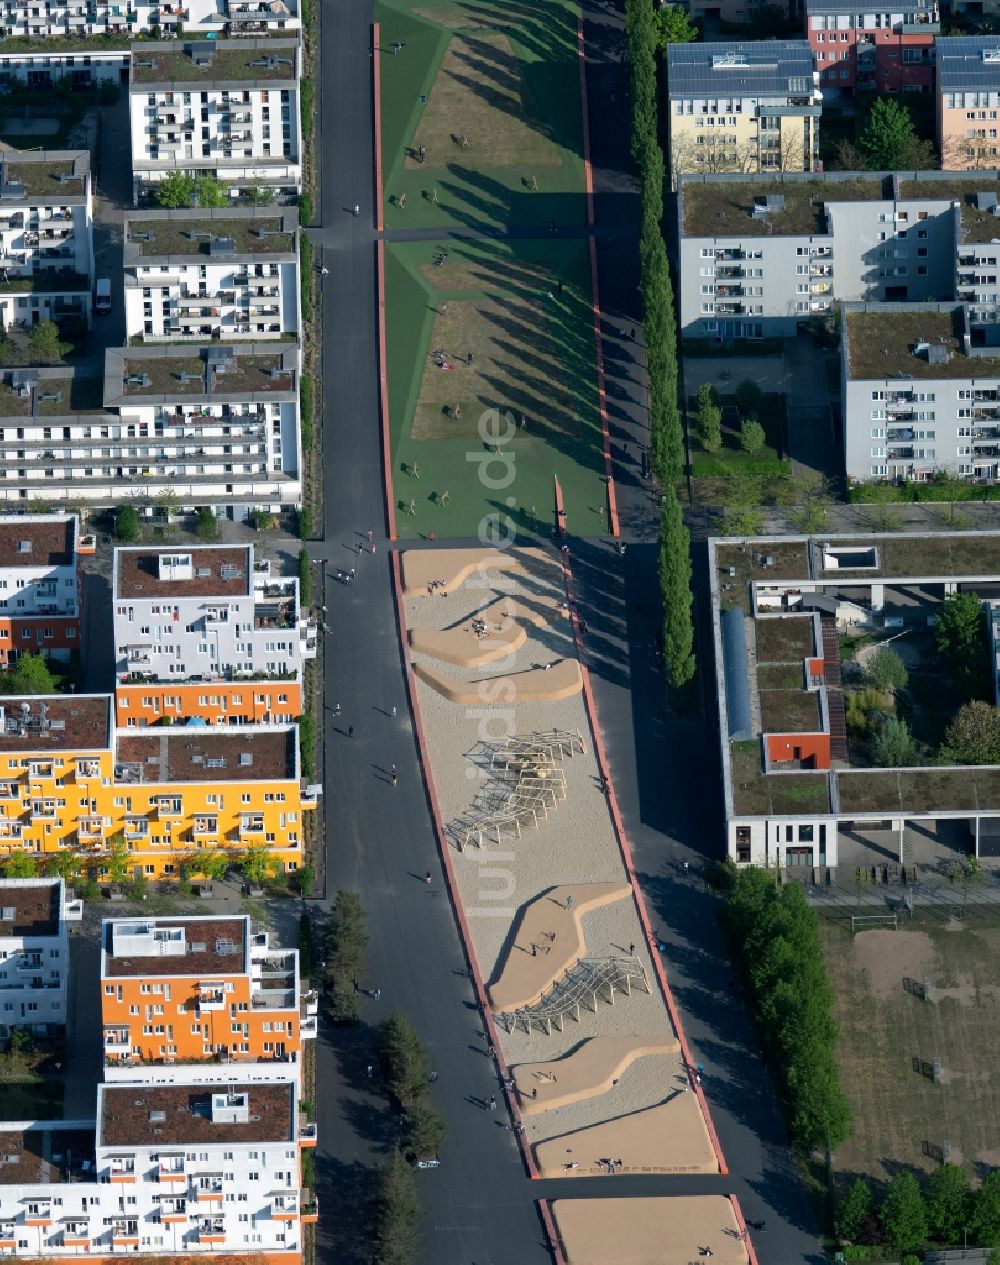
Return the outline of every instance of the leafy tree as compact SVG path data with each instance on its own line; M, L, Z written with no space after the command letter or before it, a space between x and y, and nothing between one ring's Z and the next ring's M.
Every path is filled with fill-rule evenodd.
M315 875L312 866L304 864L299 867L295 873L295 883L300 896L304 899L310 895L313 886Z
M916 763L917 757L916 744L905 720L897 717L889 717L876 735L873 744L873 752L876 763L883 767L908 767Z
M867 684L880 691L887 691L905 688L908 681L908 674L904 664L898 653L885 645L877 649L869 658L864 670L864 676Z
M875 99L867 125L858 142L858 146L864 157L866 166L874 170L920 169L928 155L929 145L916 136L911 115L907 107L892 97L882 96Z
M373 1265L412 1265L418 1251L421 1210L416 1171L406 1160L402 1152L397 1150L378 1170L376 1184Z
M71 850L67 849L46 855L44 859L44 872L47 877L62 877L68 884L78 878L82 870L82 858Z
M979 598L974 593L951 594L937 607L935 632L938 649L948 664L957 683L972 697L981 698L991 697L992 693L985 615Z
M734 396L737 408L742 416L759 416L763 410L765 402L765 393L757 383L750 379L746 379L738 383L734 390Z
M312 605L312 580L310 559L308 551L304 546L299 550L298 561L298 573L300 592L300 603L304 608Z
M197 513L195 531L200 540L208 542L216 540L219 534L219 527L218 520L210 507L201 507Z
M995 1249L1000 1247L1000 1170L994 1169L986 1175L973 1198L969 1226L977 1243L981 1246Z
M195 205L197 183L195 178L178 171L173 171L157 184L155 192L155 200L159 207L169 209L189 208Z
M874 1210L874 1198L870 1187L864 1179L857 1178L837 1206L835 1217L835 1227L838 1238L851 1243L858 1243L869 1218Z
M889 1246L898 1253L916 1252L924 1248L928 1235L927 1212L918 1182L912 1173L904 1170L896 1175L889 1185L881 1210L882 1226Z
M302 978L311 978L313 970L313 946L312 921L307 911L300 915L297 945L299 953L299 965Z
M117 509L115 520L115 533L118 540L125 543L135 542L139 537L140 531L140 521L136 509L130 505L123 505Z
M330 991L331 1016L339 1022L353 1022L358 1017L358 996L357 981L363 970L364 951L369 941L364 929L365 915L359 895L346 889L339 889L330 916L326 950L326 976Z
M313 535L312 515L312 511L310 507L304 505L298 512L298 518L297 527L299 538L303 540L309 539Z
M198 177L195 193L196 204L202 208L211 209L219 209L229 206L230 202L226 189L218 180L209 176Z
M248 202L256 206L263 206L272 205L275 200L275 192L274 188L260 183L256 183L248 187L244 192L244 196Z
M941 754L947 763L975 764L1000 764L1000 709L986 702L974 700L961 708L947 728Z
M60 362L64 353L69 349L69 344L61 341L59 327L53 321L42 321L32 327L28 335L28 347L33 363L49 365Z
M178 514L180 506L179 498L172 492L167 491L161 494L157 499L156 503L167 524Z
M407 1157L413 1160L438 1157L443 1147L445 1132L445 1123L443 1117L424 1097L409 1105L404 1113L403 1132L404 1138L403 1147Z
M314 720L311 712L306 712L298 718L298 731L301 772L303 777L313 778L315 769L315 729Z
M401 1011L394 1011L390 1018L381 1025L378 1031L378 1047L390 1093L395 1101L404 1107L421 1099L426 1095L430 1072L429 1056L410 1020Z
M276 874L278 863L266 846L258 846L247 847L239 857L238 864L249 882L255 886L259 886Z
M192 852L184 861L184 870L189 875L199 875L208 880L221 880L225 875L228 868L228 860L223 853L213 850Z
M734 537L752 537L760 534L763 526L764 516L762 509L752 507L726 509L722 518L721 527L723 535Z
M654 11L654 17L656 32L656 48L661 51L669 44L693 42L699 38L699 30L691 20L686 10L677 5L667 5Z
M659 581L663 612L664 661L668 683L676 689L684 685L694 677L695 667L692 609L690 538L684 522L681 507L673 487L669 486L665 489L659 546Z
M708 452L718 452L722 446L721 419L721 410L718 404L714 390L710 383L703 383L698 392L695 419L695 428L697 437L702 447Z
M744 452L751 456L759 455L764 449L766 442L766 434L764 428L755 417L746 417L741 424L740 445Z
M962 1239L964 1227L968 1225L972 1206L972 1198L968 1178L961 1166L951 1163L946 1163L931 1174L926 1186L925 1195L929 1234L932 1239L943 1244L956 1244Z
M131 856L122 833L112 835L108 842L108 854L103 863L112 884L121 885L128 881L131 871Z
M11 695L47 695L56 693L56 679L50 671L42 654L22 654L11 669L0 675L0 694Z
M3 865L3 873L5 878L33 878L38 876L39 870L37 862L33 856L24 852L18 852L10 855Z

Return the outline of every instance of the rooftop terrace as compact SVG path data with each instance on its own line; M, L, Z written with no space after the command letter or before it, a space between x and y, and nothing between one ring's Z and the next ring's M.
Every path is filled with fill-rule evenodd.
M878 381L894 378L934 379L993 378L1000 376L1000 356L967 356L964 351L963 309L957 305L951 310L939 311L923 306L913 311L884 309L864 311L846 310L844 315L850 379L857 381ZM933 363L915 350L920 343L943 349L945 358Z
M116 759L116 780L121 783L162 783L256 781L288 780L296 776L295 728L249 729L241 726L240 731L212 732L202 728L158 732L155 736L118 736Z
M685 237L727 236L752 237L777 236L807 236L825 233L827 228L824 204L830 202L875 201L891 199L891 183L886 177L874 174L847 180L767 180L754 177L746 180L684 180L682 186ZM756 200L768 195L785 197L785 209L758 216L751 214Z
M51 695L43 697L21 697L7 696L0 698L3 720L0 736L0 752L29 754L53 751L90 751L109 748L111 739L111 697L107 695Z
M11 936L56 936L59 930L60 900L60 884L58 880L30 881L0 879L0 938Z
M136 46L132 60L132 82L136 85L183 83L187 86L200 82L209 87L219 84L291 81L295 79L296 44L294 40L204 41L163 44L146 43ZM205 65L199 64L198 57L205 57ZM190 55L189 48L195 49L195 56Z
M256 215L252 218L235 217L229 210L216 217L191 218L191 213L165 213L154 218L129 217L127 223L126 250L140 259L195 256L225 262L233 257L211 256L211 238L227 237L233 241L236 255L264 256L292 254L295 244L295 224L293 215Z
M221 974L229 976L241 973L245 970L247 920L243 918L134 918L105 921L103 925L104 977L173 976L192 976L207 977ZM114 952L115 947L127 944L128 940L120 934L147 928L157 931L182 930L184 952L156 954ZM116 943L116 928L119 935Z
M239 1084L235 1092L249 1096L249 1120L224 1122L212 1119L212 1094L227 1094L227 1085L215 1086L102 1086L99 1142L105 1146L157 1147L171 1145L270 1142L291 1142L297 1137L293 1118L294 1092L292 1084Z
M115 569L114 592L116 598L151 600L165 597L190 598L217 596L246 596L252 592L252 549L248 546L208 546L195 548L121 549L115 550ZM159 579L160 558L191 558L190 578L180 578L172 571L169 578Z

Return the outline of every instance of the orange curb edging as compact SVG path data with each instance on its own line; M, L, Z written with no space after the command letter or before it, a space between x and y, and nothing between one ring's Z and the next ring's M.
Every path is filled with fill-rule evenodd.
M679 1012L671 990L639 887L631 853L614 790L602 737L597 720L597 713L588 670L584 658L568 550L565 546L562 556L567 595L572 615L575 644L583 678L583 694L600 773L607 787L608 805L623 862L633 891L633 897L660 986L686 1064L690 1069L695 1066L681 1022ZM696 1082L692 1087L697 1097L708 1133L719 1164L720 1173L725 1176L729 1172L721 1145L711 1117L702 1087Z
M728 1196L739 1229L742 1235L744 1246L748 1256L749 1265L760 1265L744 1219L738 1197L734 1193Z
M607 486L609 528L613 537L620 537L620 528L617 508L616 493L611 455L601 323L601 314L596 249L596 242L591 235L589 246L592 292L592 311L593 315L599 410L601 424L603 453Z
M434 825L435 834L448 888L449 899L457 922L484 1026L500 1082L510 1079L473 945L470 929L460 899L431 768L407 640L407 628L401 578L401 561L399 552L395 550L390 552L400 649L403 660L407 693L423 780ZM556 1265L566 1265L553 1218L547 1200L537 1200L536 1203ZM516 1137L529 1178L536 1179L540 1175L523 1135L520 1131ZM522 1123L514 1092L504 1089L503 1094L515 1125Z
M385 315L385 243L380 238L376 244L377 296L378 304L378 325L379 389L383 471L385 494L385 507L388 539L393 542L396 538L395 501L392 473L391 443L387 381L387 361Z
M583 21L581 17L578 21L577 35L582 113L582 138L585 172L585 182L587 201L587 222L589 227L593 227L595 223L592 168L590 158L590 147L588 101L586 78L586 56Z
M381 114L380 69L379 51L380 35L380 24L376 22L372 26L372 45L374 120L375 198L375 224L378 231L384 230L383 211L383 192Z

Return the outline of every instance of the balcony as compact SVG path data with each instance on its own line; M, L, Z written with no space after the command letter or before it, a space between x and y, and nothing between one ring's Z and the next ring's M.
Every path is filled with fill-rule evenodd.
M192 830L192 835L195 839L215 836L218 834L218 817L195 816Z
M273 1220L292 1222L298 1220L299 1216L298 1197L298 1191L294 1192L280 1192L272 1193L270 1197L270 1215Z
M111 1159L109 1175L111 1183L134 1183L136 1179L136 1171L134 1155L129 1157L118 1157Z
M311 1190L303 1188L300 1193L300 1200L301 1220L303 1224L314 1224L318 1221L319 1211L318 1200Z
M85 846L102 840L105 832L104 820L100 817L87 817L79 819L78 828L78 836L81 843Z
M318 1132L316 1123L307 1121L305 1117L300 1115L298 1127L298 1138L300 1146L305 1147L315 1147L317 1143Z
M162 1200L160 1206L160 1222L167 1224L184 1224L188 1219L186 1200L182 1199Z
M64 1219L62 1235L62 1245L66 1247L79 1247L90 1248L89 1223L86 1219L78 1220Z
M202 981L197 984L198 1000L198 1006L201 1011L219 1011L225 1009L225 992L223 984L217 981Z
M201 1203L222 1202L224 1197L222 1173L218 1174L204 1174L200 1175L192 1193L194 1199Z
M131 1048L130 1035L128 1027L119 1027L105 1027L103 1043L106 1054L128 1055Z
M139 1246L140 1240L137 1220L115 1222L112 1227L112 1246L116 1248L130 1248Z
M221 1244L225 1242L226 1237L224 1220L204 1220L196 1222L196 1241L201 1244Z
M126 819L124 830L126 839L140 839L147 838L150 832L148 819L144 817L138 818L130 818Z
M50 1202L46 1201L28 1203L25 1213L25 1225L36 1227L47 1227L52 1225L52 1207Z

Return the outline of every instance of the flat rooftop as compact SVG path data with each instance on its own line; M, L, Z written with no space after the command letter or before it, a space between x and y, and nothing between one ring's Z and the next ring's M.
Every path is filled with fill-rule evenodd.
M120 735L117 740L116 782L164 783L287 780L296 777L295 728L266 730L214 732L199 727L163 731L154 736Z
M3 720L0 730L0 753L41 754L60 751L91 751L110 748L112 732L112 700L110 695L49 695L28 697L6 696L0 698Z
M744 41L709 43L671 44L667 46L667 87L669 98L707 97L776 96L810 97L815 90L813 53L806 39L794 40Z
M87 414L101 415L102 405L101 383L99 378L86 378L67 368L54 369L0 370L0 418L38 416L55 419L60 417L75 418ZM103 415L100 420L111 421L110 417ZM33 392L29 383L35 383Z
M224 1083L218 1086L170 1086L103 1085L100 1097L99 1141L102 1146L168 1147L172 1145L271 1142L292 1142L296 1136L293 1085L286 1083L247 1083L234 1087L238 1094L248 1095L250 1119L242 1122L212 1120L212 1095L226 1094L228 1086Z
M93 1163L95 1152L95 1135L93 1130L51 1128L41 1129L12 1130L0 1127L0 1186L58 1184L68 1181L71 1174L79 1181L84 1162Z
M0 193L0 201L13 206L29 200L69 204L85 200L86 179L90 169L89 153L85 151L41 151L35 154L12 151L9 156L3 155L2 167L5 185L14 182L23 187L23 192L7 189Z
M967 356L964 351L964 321L962 308L957 305L952 310L936 311L922 306L913 311L884 310L846 311L844 318L847 339L845 349L849 355L849 378L858 381L877 381L896 378L900 389L905 388L907 379L977 378L988 379L1000 376L1000 356ZM943 349L943 359L934 363L916 349L925 344L932 349Z
M245 596L251 594L253 585L252 550L251 546L206 546L197 548L115 549L114 593L116 600ZM191 557L190 578L179 578L172 571L169 578L159 578L161 558Z
M1000 44L997 36L980 36L965 35L939 38L935 42L938 88L943 91L997 90L1000 85L1000 56L995 56Z
M129 216L126 223L126 263L177 257L198 257L200 261L227 262L238 256L292 255L295 247L296 215L255 215L251 218L236 217L228 210L210 219L205 213L165 212L155 217ZM221 238L229 238L235 247L232 254L213 253L212 242Z
M828 14L855 14L867 12L885 12L882 7L859 5L857 0L806 0L806 12L808 16ZM925 14L929 18L936 6L929 0L893 0L892 12L906 14Z
M976 195L981 192L998 193L997 172L972 172L964 177L959 173L947 173L948 178L940 180L932 179L900 180L899 185L901 197L907 199L936 199L943 198L960 204L963 243L988 243L1000 236L1000 219L990 210L979 210L976 205Z
M245 398L255 395L289 394L294 391L296 350L294 345L265 348L263 344L242 344L230 347L214 343L204 348L174 344L155 348L133 349L110 348L106 355L105 380L105 403L163 399L170 401L203 398L210 399Z
M144 87L153 84L185 84L200 83L209 88L219 84L294 81L297 41L286 40L188 41L173 43L146 43L134 46L132 61L132 83Z
M230 976L243 973L246 959L246 921L243 917L194 919L176 918L136 918L105 920L103 925L104 977L171 976L197 976L205 978L221 975ZM164 954L160 956L139 954L132 956L114 953L114 930L140 926L163 930L183 929L184 954Z
M60 884L59 880L34 881L0 880L0 939L11 936L56 936L59 930L60 898Z
M74 518L51 519L25 516L0 518L0 567L25 568L58 567L70 566L74 559Z
M870 177L862 174L848 180L763 180L758 178L706 180L696 178L682 181L684 236L691 237L729 236L733 237L808 236L827 233L827 223L824 205L828 203L892 200L891 179L874 172ZM784 209L756 216L752 214L755 204L769 195L784 197Z

